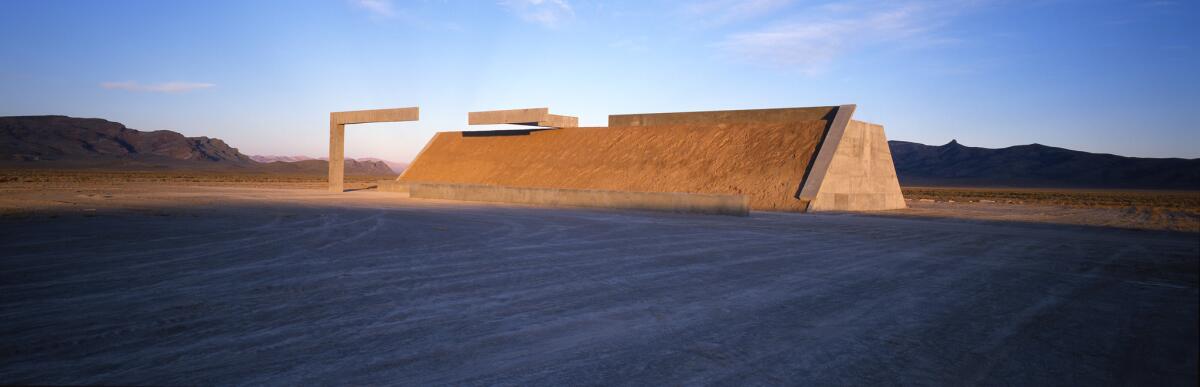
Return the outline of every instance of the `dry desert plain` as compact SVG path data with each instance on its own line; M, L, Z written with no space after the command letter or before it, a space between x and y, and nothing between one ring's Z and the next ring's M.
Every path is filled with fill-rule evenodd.
M158 172L67 172L0 170L0 384L522 384L830 384L1196 385L1198 372L1200 243L1197 193L908 188L911 209L867 214L752 213L748 218L418 200L369 189L374 178L349 178L346 194L325 193L322 177Z

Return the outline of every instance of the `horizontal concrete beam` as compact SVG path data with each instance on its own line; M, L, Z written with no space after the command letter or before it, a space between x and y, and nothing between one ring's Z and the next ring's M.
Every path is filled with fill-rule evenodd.
M380 182L380 190L391 192L408 192L410 198L437 199L486 202L513 203L552 206L605 208L743 216L748 216L750 207L748 197L744 195L616 191L496 186L464 184Z
M550 114L548 108L530 108L522 109L468 112L468 125L486 125L507 124L550 127L578 127L578 117Z
M380 109L370 110L335 112L330 113L331 124L339 125L384 122L416 121L419 120L419 107L408 107L406 108Z

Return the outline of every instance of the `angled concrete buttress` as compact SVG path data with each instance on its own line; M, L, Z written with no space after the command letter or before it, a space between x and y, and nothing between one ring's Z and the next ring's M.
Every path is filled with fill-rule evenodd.
M330 141L328 182L329 182L328 190L332 192L344 192L344 139L345 125L366 123L385 122L417 121L419 117L419 107L407 107L403 108L334 112L330 112Z
M530 108L522 109L468 112L468 125L483 125L508 124L560 128L565 127L578 127L578 117L550 114L548 108Z
M818 152L796 197L807 203L806 211L868 211L906 208L885 134L882 126L851 119L856 105L840 105L837 110Z

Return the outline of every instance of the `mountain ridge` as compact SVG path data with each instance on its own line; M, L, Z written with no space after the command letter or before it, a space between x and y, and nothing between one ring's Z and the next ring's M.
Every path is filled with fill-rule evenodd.
M143 131L129 128L120 123L98 118L80 118L58 115L0 117L0 164L11 167L150 169L154 170L171 169L317 174L327 173L327 160L308 160L296 163L260 163L219 139L204 136L188 137L170 130ZM345 167L347 175L392 175L396 174L383 162L347 160Z
M1018 145L1002 148L986 148L965 146L954 140L939 146L894 140L888 142L901 185L1028 187L1065 188L1162 189L1200 189L1200 159L1166 158L1144 158L1085 152L1038 144Z

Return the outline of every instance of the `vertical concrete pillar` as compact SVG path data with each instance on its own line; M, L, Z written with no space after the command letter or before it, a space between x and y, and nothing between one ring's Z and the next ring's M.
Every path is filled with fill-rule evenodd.
M335 121L331 114L330 125L330 144L328 161L329 191L339 193L344 191L344 140L345 125Z

